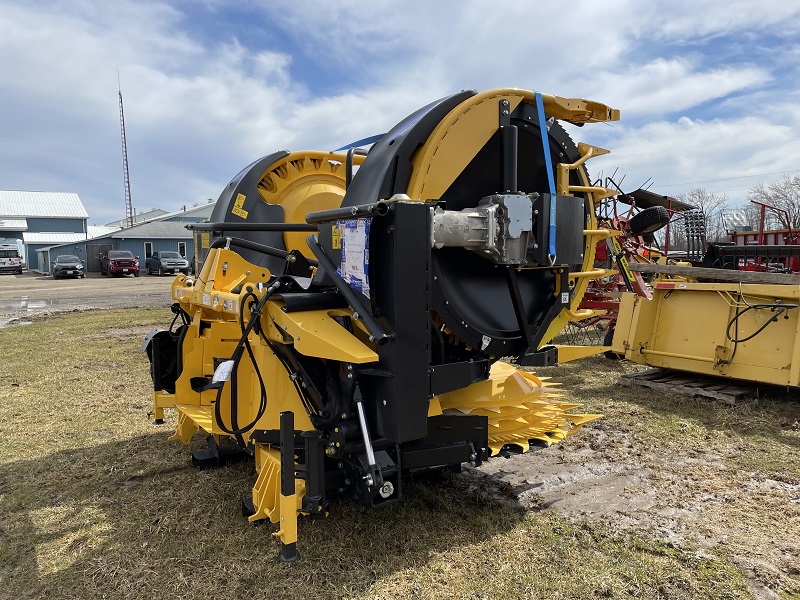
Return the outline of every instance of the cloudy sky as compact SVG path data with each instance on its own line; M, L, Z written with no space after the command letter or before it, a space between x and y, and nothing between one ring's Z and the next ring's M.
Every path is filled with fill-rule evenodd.
M750 185L800 173L800 4L794 0L677 0L662 3L629 0L406 2L372 0L367 2L178 0L159 2L116 0L0 0L0 189L78 192L95 225L125 217L118 104L118 71L124 97L133 206L140 212L155 207L171 210L216 198L229 179L253 160L278 149L331 149L386 130L417 108L437 98L465 88L517 87L600 101L621 110L622 121L571 129L574 138L611 149L612 154L589 162L590 174L625 174L624 188L631 190L650 179L653 191L676 196L698 186L744 203Z

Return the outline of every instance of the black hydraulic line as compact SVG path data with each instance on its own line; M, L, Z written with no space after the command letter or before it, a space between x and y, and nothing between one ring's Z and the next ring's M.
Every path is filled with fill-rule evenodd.
M291 252L240 238L230 237L217 238L211 245L209 249L214 248L222 248L230 246L238 247L251 250L272 256L287 259L291 254ZM317 266L317 262L312 259L307 259L312 266Z
M350 148L347 152L346 156L345 167L346 168L345 175L345 189L347 189L352 181L353 173L353 157L355 152L355 148Z
M188 224L184 227L189 230L206 231L263 231L312 232L317 229L307 224L299 223L245 223L223 222L212 222L208 223L194 223Z
M354 206L328 210L311 212L306 215L306 222L310 224L321 224L343 219L364 218L371 218L377 216L383 216L387 214L389 210L389 205L384 202L377 202L377 203Z
M266 390L258 365L250 347L247 337L256 325L263 309L268 299L280 286L280 282L275 282L270 286L252 311L248 325L244 327L242 336L234 351L231 359L234 363L231 372L230 388L232 428L227 428L222 419L221 412L221 397L224 383L217 388L217 392L214 410L217 424L225 433L236 436L239 443L243 443L241 435L251 429L263 415L267 405ZM235 421L238 400L237 379L237 372L240 360L245 349L246 349L256 371L261 389L261 400L255 419L240 429ZM240 311L240 325L243 325L244 302Z
M374 318L369 310L363 306L351 288L339 275L335 266L318 242L316 236L310 235L307 239L307 243L313 254L317 257L319 266L331 279L350 307L354 312L353 318L361 319L370 335L370 341L375 341L378 346L386 343L393 337L386 333L380 325Z
M738 343L746 342L760 334L770 323L777 322L778 318L789 310L798 308L800 305L796 304L784 304L779 302L773 303L756 304L752 305L747 302L741 290L740 284L740 297L746 305L745 309L736 312L735 316L729 322L726 331L726 338L733 343L733 349L730 358L720 362L724 364L731 364L735 356L738 347ZM755 309L768 309L776 313L770 318L758 329L752 334L744 338L735 338L731 336L731 327L734 326L738 329L738 324L739 318L749 311Z
M354 155L357 154L365 156L367 155L367 151L354 147L350 147L347 152L345 165L346 169L345 176L345 189L347 189L352 181L354 166Z

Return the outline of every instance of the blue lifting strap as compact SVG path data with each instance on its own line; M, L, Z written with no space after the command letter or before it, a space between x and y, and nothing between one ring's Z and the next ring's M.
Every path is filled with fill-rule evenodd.
M551 265L556 263L556 193L550 152L549 137L541 93L535 91L535 97L545 162L546 171L548 180L550 197L549 234L549 244L548 255Z
M356 141L337 149L333 152L337 152L350 149L351 148L357 148L365 146L370 145L379 141L385 134L385 133L358 140Z

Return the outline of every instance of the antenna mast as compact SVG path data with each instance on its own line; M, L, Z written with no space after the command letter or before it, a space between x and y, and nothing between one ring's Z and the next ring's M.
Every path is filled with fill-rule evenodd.
M128 162L126 137L123 104L123 97L121 91L121 84L118 88L119 99L120 119L123 163L125 199L125 219L126 227L133 227L133 212L131 196ZM119 72L118 74L118 85L119 83Z

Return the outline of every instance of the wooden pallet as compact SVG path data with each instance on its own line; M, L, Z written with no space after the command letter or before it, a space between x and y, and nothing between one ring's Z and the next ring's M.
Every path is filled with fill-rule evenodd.
M659 368L653 368L625 375L620 378L619 383L626 386L641 386L675 392L686 395L709 398L730 404L734 404L741 399L758 397L762 395L766 388L774 389L774 386L699 374L690 373Z

